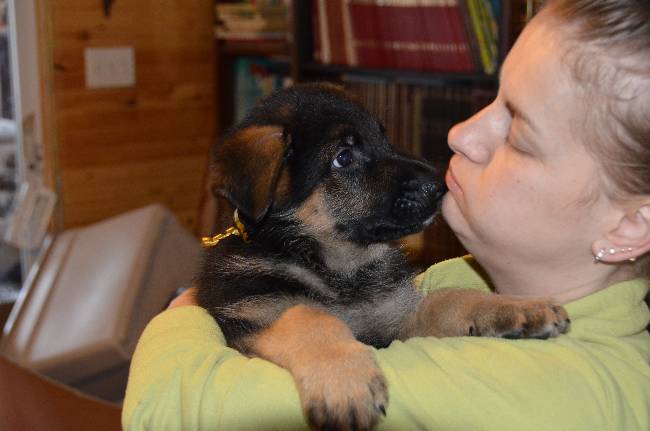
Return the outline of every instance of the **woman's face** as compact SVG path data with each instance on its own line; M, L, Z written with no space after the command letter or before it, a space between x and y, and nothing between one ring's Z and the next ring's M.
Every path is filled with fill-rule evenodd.
M601 190L602 174L595 160L585 147L586 132L581 127L586 109L591 109L580 96L580 91L567 66L561 59L563 38L547 17L540 16L527 27L509 54L502 69L499 94L493 103L468 120L455 126L449 133L449 145L454 152L446 178L449 190L443 201L443 215L466 248L485 265L505 266L535 262L545 264L569 263L575 259L591 259L591 243L615 224L611 203Z

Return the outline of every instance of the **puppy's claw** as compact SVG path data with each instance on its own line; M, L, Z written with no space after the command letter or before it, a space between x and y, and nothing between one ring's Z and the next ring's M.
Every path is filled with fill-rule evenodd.
M316 430L371 430L381 417L386 415L386 407L388 403L386 384L383 376L374 359L372 352L360 343L355 341L348 346L336 346L337 358L329 357L327 363L317 364L313 363L297 381L306 416L310 424Z
M524 332L520 330L518 331L513 331L502 335L502 338L509 339L519 339L523 338L524 334Z
M568 332L570 325L570 321L564 308L542 300L524 300L520 299L512 300L503 297L503 302L487 309L486 313L482 317L482 334L510 339L519 339L523 338L544 340Z

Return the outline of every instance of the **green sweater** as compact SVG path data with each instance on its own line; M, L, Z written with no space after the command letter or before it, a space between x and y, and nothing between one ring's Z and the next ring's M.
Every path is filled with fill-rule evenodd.
M621 283L566 305L573 324L568 334L549 340L512 340L470 337L448 338L416 338L375 351L388 382L390 402L386 418L380 422L378 430L434 429L439 430L610 430L615 431L650 430L650 335L645 329L650 319L650 312L643 299L650 287L648 280L638 279ZM200 307L188 306L165 311L151 321L141 337L132 361L122 418L124 429L131 430L280 430L307 429L291 374L281 368L262 359L245 357L224 345L224 338L211 316ZM487 284L474 269L474 261L470 257L447 261L432 267L418 279L424 291L456 286L488 289Z

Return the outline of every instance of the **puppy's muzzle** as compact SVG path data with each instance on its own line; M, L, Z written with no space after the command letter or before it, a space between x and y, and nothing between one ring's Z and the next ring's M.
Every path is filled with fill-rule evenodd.
M396 215L416 219L427 218L436 207L439 200L445 192L445 187L440 182L434 181L428 181L410 180L402 184L401 190L402 194L394 201L393 210Z

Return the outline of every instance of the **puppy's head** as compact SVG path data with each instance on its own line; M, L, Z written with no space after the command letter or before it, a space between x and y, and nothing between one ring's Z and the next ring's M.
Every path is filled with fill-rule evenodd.
M247 223L257 224L275 216L293 217L309 230L364 245L392 240L421 230L432 220L444 188L440 173L424 162L397 153L387 140L383 126L356 101L336 86L325 84L305 84L277 91L260 102L243 121L228 133L216 152L216 166L221 182L217 191L234 205Z

